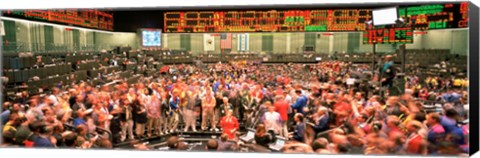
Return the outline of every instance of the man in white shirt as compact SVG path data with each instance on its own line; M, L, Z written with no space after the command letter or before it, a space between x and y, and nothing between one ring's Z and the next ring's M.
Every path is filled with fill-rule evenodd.
M209 89L211 88L206 88L205 95L202 99L202 124L201 126L202 130L207 130L207 121L209 121L212 129L215 129L217 123L215 119L215 110L216 100L214 96L213 97L213 92Z
M185 101L187 102L183 110L183 113L185 122L185 126L184 131L187 132L190 127L194 133L195 131L196 133L196 118L194 112L196 95L197 94L192 91L188 91L187 90L184 102Z
M281 117L279 113L275 111L275 107L269 102L266 102L265 105L266 106L268 107L268 112L265 112L265 113L262 118L267 130L272 130L277 134L279 134L280 133L282 129L281 122Z
M161 99L161 95L159 89L158 83L153 83L149 85L149 86L153 93L152 92L152 96L153 96L157 99Z
M291 95L287 94L290 92L286 91L283 91L283 96L286 103L287 101L288 105L292 105L293 103L293 101ZM289 108L288 112L289 114L293 112L292 109L293 108Z
M363 107L364 105L365 107L366 102L364 98L363 93L359 92L358 92L354 94L356 95L355 96L354 101L358 103L356 104Z
M288 91L284 91L283 93L285 101L290 105L294 104L293 103L291 95L288 94Z
M149 138L152 134L152 130L154 133L155 134L160 135L162 134L160 123L160 111L161 113L160 106L160 101L158 97L153 94L153 90L148 90L148 95L145 96L144 101L145 106L146 104L147 112L147 119L148 117L147 124L147 135Z
M52 94L48 96L48 100L49 98L50 100L53 105L57 105L59 101L58 102L57 96L59 95L60 89L55 87L52 89Z

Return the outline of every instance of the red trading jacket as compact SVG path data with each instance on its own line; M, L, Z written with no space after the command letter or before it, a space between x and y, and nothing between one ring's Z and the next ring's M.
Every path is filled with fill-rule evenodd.
M284 80L284 84L286 85L290 84L291 80L289 77L285 77Z
M347 116L338 116L336 120L336 124L339 125L340 125L342 120L345 118L349 117L351 114L352 109L350 104L349 104L345 102L341 101L341 102L335 104L334 107L334 111L343 111L348 113Z
M415 134L411 136L407 139L407 153L409 154L416 155L421 154L422 150L421 149L423 143L423 139L421 135Z
M285 101L283 100L279 101L278 101L274 103L275 111L277 111L280 115L282 121L287 121L288 119L288 110L290 105Z
M24 143L25 143L25 147L28 148L32 148L34 146L34 142L26 140Z
M229 119L228 120L226 116L222 118L219 124L222 129L223 129L223 133L228 135L228 139L235 139L235 132L233 132L230 130L237 129L237 132L239 128L239 124L237 119L233 116L229 117L231 118Z
M169 71L169 67L167 66L163 66L160 71L160 73L165 73Z

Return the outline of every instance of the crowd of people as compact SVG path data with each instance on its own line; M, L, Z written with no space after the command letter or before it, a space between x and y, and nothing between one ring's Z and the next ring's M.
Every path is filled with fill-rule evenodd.
M239 136L243 133L242 126L252 125L256 128L255 137L255 144L268 148L275 136L281 136L288 140L281 151L287 153L360 154L454 155L468 153L468 124L463 121L468 119L465 107L468 103L467 96L468 81L462 78L432 77L423 78L414 74L407 74L404 94L396 96L382 88L388 75L382 75L382 69L377 73L367 73L371 68L367 65L358 65L336 61L329 61L311 65L301 64L286 64L270 65L241 62L221 63L210 65L174 65L166 66L160 70L158 75L143 77L132 85L122 80L112 85L93 86L87 82L73 83L67 86L52 87L51 94L33 95L25 94L13 101L2 103L2 146L78 148L112 148L112 143L117 143L184 131L200 132L204 131L223 132L219 140L214 139L207 142L207 151L238 151ZM168 142L170 149L180 150L186 148L177 137L171 137ZM260 122L250 122L254 110L261 111ZM441 104L440 110L434 111L424 108L431 103ZM99 132L98 129L106 129L111 135ZM201 128L197 128L197 120ZM399 86L393 84L386 86Z

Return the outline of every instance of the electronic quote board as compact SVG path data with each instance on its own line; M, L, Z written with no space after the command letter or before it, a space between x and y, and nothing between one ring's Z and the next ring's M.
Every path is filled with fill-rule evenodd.
M468 2L463 2L454 4L450 3L446 4L438 4L424 5L414 6L402 7L398 9L399 16L404 19L408 26L413 28L415 30L425 30L440 29L463 28L468 28Z
M289 10L279 11L275 10L265 11L204 11L182 12L166 12L164 15L164 32L170 33L179 32L261 32L294 32L313 31L317 32L326 31L355 31L362 30L366 27L364 22L371 19L371 10L342 9L344 10Z
M70 25L88 28L104 30L113 31L113 14L107 11L101 11L94 9L86 9L82 10L74 9L69 9L65 10L23 10L7 11L3 11L3 16L20 18L30 20L35 20L39 21Z
M224 32L329 32L352 31L365 31L367 27L365 22L372 20L372 12L375 8L369 9L349 9L287 10L267 10L263 11L259 10L235 11L190 11L164 12L164 33L201 33ZM416 30L437 29L464 28L468 27L467 23L468 19L468 2L454 3L429 5L407 6L398 6L399 16L405 19L406 25Z
M373 29L364 31L363 36L363 44L409 44L413 43L413 30L410 28L381 28L379 29Z

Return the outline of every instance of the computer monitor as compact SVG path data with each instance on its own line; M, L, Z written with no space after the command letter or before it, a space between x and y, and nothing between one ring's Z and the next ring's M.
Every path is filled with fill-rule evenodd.
M276 146L284 146L285 144L285 139L281 138L277 138L276 142L275 143Z
M254 139L255 135L255 131L253 130L249 130L246 132L248 133L240 137L240 141L241 140L247 143L251 143Z
M253 138L255 134L255 132L253 131L248 131L246 137L249 138Z

